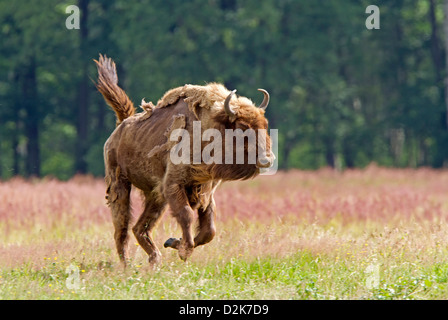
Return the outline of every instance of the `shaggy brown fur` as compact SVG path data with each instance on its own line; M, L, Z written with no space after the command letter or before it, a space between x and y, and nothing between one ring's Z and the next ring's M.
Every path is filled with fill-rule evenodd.
M100 55L99 61L95 61L98 68L99 77L97 87L117 115L117 127L106 142L104 147L105 167L105 180L107 184L106 199L111 210L115 231L114 236L118 253L122 261L126 264L126 252L130 215L130 193L132 184L143 192L145 208L132 230L138 242L148 255L150 263L158 263L161 259L161 255L152 238L151 232L169 205L182 230L182 238L169 238L164 245L178 250L180 258L185 260L192 254L194 247L210 242L215 234L214 217L216 209L213 194L222 180L234 180L251 178L257 175L262 166L258 164L181 164L175 165L170 160L170 151L177 142L169 140L174 129L186 129L192 135L193 121L200 120L202 129L214 128L220 130L224 136L225 128L258 129L267 129L267 121L264 116L264 110L258 108L246 97L233 97L230 103L234 113L230 117L224 109L224 101L231 93L221 84L213 83L203 86L188 85L170 90L159 100L156 106L143 100L141 107L144 111L136 115L133 104L124 91L119 87L114 61ZM198 213L198 232L194 238L192 227L195 209ZM267 146L270 151L270 140L267 136ZM246 140L246 152L249 147Z

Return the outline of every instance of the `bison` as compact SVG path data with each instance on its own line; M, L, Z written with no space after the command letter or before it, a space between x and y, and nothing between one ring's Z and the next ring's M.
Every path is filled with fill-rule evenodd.
M185 261L192 254L195 247L206 244L213 239L216 231L214 221L216 206L213 196L216 189L222 181L241 180L252 178L258 175L262 169L270 167L274 160L269 135L257 136L255 141L244 140L245 161L241 163L208 163L204 161L173 163L171 156L178 140L170 138L174 131L183 130L191 135L194 125L200 124L201 130L214 129L223 134L223 146L227 143L225 133L227 129L255 130L260 129L267 130L268 122L264 114L269 102L269 95L267 91L259 89L265 97L258 108L249 98L235 95L235 91L230 91L221 84L211 83L203 86L195 85L187 85L169 90L158 102L156 106L143 100L141 104L142 112L136 113L133 103L124 91L119 87L115 64L111 59L100 54L98 61L94 59L98 70L98 80L96 87L116 114L116 127L104 145L105 179L107 185L106 198L111 211L115 230L114 237L119 258L126 265L127 258L126 251L131 213L130 194L132 185L141 190L144 201L144 210L132 230L139 244L149 256L149 262L155 264L161 262L161 253L153 241L152 234L153 229L169 205L173 214L182 229L182 238L169 238L164 245L178 250L179 257ZM249 151L258 146L263 152L257 154L255 164L246 160ZM194 209L198 211L198 228L196 236L193 236ZM201 152L206 145L206 141L201 141L199 146ZM192 152L195 147L191 144Z

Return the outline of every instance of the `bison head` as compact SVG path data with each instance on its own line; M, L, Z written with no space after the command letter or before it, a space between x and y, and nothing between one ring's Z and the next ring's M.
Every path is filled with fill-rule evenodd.
M222 125L221 130L226 132L223 135L226 147L224 151L226 158L232 157L232 161L227 162L218 168L229 173L232 178L245 179L252 177L272 166L275 159L275 157L271 149L271 141L268 132L268 121L265 116L265 111L269 103L269 93L263 89L257 89L265 95L262 103L257 107L252 101L245 97L235 95L236 90L234 90L227 95L223 105L223 111L216 116L215 120ZM238 154L244 154L244 160L238 159ZM233 143L236 148L226 148ZM242 139L238 139L238 135L242 135ZM243 142L238 144L238 140ZM233 135L227 132L233 133Z

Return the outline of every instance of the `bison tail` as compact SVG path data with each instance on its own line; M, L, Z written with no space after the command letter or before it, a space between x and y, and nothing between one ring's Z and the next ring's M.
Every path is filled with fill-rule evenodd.
M99 61L94 60L97 66L98 72L98 82L96 86L99 91L103 96L108 105L113 109L117 117L117 126L125 119L135 114L135 108L133 103L124 91L118 85L118 80L115 63L109 58L100 54Z

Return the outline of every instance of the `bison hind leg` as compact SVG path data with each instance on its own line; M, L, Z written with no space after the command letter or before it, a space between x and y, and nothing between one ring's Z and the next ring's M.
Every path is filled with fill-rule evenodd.
M114 236L117 252L122 263L126 267L127 254L128 228L131 215L130 200L131 185L127 180L120 178L119 171L117 169L117 175L107 179L108 183L107 196L108 204L111 210L114 227L115 231Z
M165 201L160 199L155 193L150 193L145 195L145 206L144 210L142 214L133 228L133 232L139 244L145 251L148 255L148 259L149 263L153 264L157 264L161 262L161 254L154 242L152 236L152 231L155 226L162 216L165 211L166 205Z

